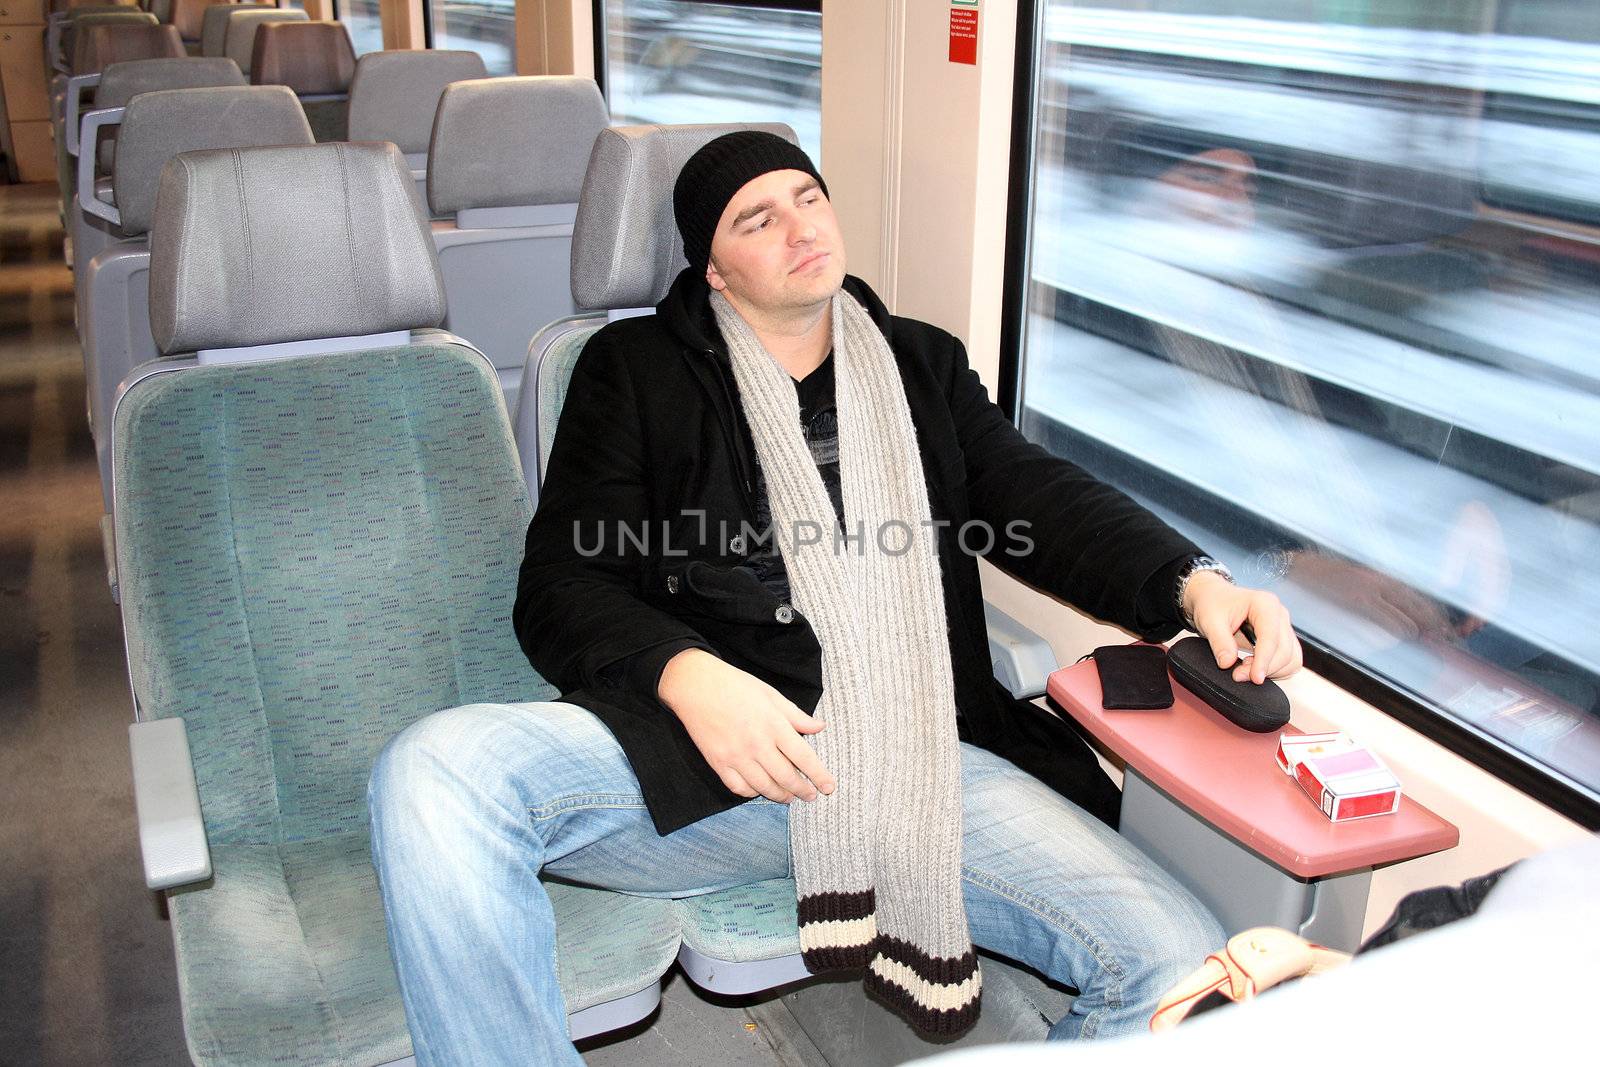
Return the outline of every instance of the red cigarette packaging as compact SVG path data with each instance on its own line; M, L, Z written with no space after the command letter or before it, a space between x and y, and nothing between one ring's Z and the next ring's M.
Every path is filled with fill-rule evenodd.
M1340 733L1315 735L1281 736L1278 752L1278 765L1294 778L1306 794L1330 820L1338 822L1393 813L1398 810L1401 794L1400 784L1394 774L1374 753Z

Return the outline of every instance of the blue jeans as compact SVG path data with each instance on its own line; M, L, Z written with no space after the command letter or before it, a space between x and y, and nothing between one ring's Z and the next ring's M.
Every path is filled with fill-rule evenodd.
M554 917L539 872L636 895L684 897L792 874L785 806L759 798L663 837L653 827L634 775L612 734L588 712L566 703L466 706L432 715L397 735L379 758L370 782L373 848L405 1010L419 1064L580 1064L567 1035L566 1013L556 975ZM1052 1039L1118 1035L1142 1031L1159 996L1224 942L1222 931L1206 908L1118 835L1004 759L963 744L963 890L972 938L979 947L1026 964L1081 993L1049 1034Z

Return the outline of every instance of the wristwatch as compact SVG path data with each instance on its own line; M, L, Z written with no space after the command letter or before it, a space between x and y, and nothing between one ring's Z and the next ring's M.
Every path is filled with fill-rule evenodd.
M1175 602L1178 616L1182 619L1189 630L1196 632L1194 621L1184 607L1185 594L1189 583L1195 575L1204 572L1210 572L1218 574L1231 584L1236 584L1231 572L1223 563L1205 554L1193 558L1180 571L1175 587Z

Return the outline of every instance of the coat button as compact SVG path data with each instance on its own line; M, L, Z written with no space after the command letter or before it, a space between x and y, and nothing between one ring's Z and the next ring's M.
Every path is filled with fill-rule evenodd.
M676 575L669 575L666 579L666 587L669 594L677 594L679 590L679 577Z
M792 622L795 616L795 612L790 605L785 604L779 606L775 612L775 617L778 622L784 624L788 624Z
M745 555L746 551L746 545L745 538L741 535L737 535L730 539L728 546L729 551L733 554L741 556Z

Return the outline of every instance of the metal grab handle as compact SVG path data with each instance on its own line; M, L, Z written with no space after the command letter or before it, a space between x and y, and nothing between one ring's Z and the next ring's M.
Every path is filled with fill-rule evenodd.
M87 214L106 220L117 226L121 225L122 217L118 209L99 200L94 191L96 153L92 148L78 154L77 187L77 199L82 210ZM83 116L83 132L86 143L91 146L98 144L98 132L104 127L121 124L126 108L116 107L92 111Z

